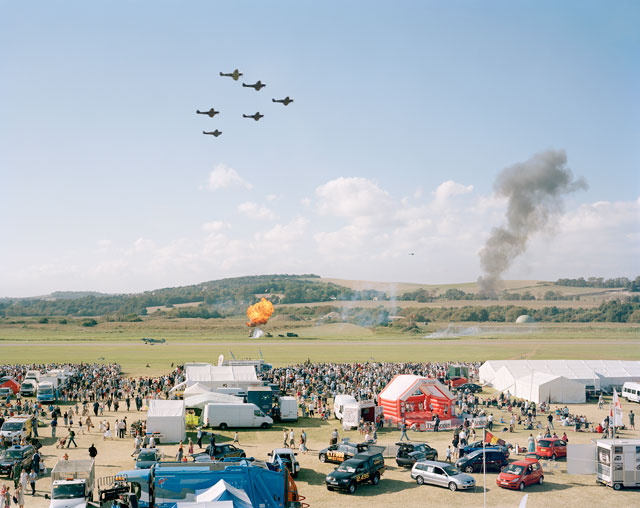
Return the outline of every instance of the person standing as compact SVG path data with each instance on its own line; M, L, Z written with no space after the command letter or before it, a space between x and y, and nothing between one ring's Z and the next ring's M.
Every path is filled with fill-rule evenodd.
M452 456L452 450L450 445L448 445L446 450L446 454L445 459L447 462L451 462Z
M632 410L631 409L628 416L629 418L630 427L635 430L635 415Z
M37 449L33 457L32 462L34 471L38 474L40 473L40 466L41 456L38 450Z
M490 413L487 419L487 426L490 431L494 430L492 429L493 425L494 417L492 413Z
M530 436L528 438L528 447L527 451L530 453L534 453L535 451L535 440L532 435L531 433Z
M401 434L400 441L404 440L406 438L408 442L409 440L409 439L406 432L406 424L404 420L403 420L401 424Z
M292 449L294 449L295 445L295 436L294 429L290 429L289 436L289 447Z
M239 445L239 436L238 431L235 431L234 437L233 444L235 444Z
M283 448L286 448L287 446L287 437L288 437L287 433L287 429L283 429Z
M91 459L95 459L98 453L97 449L93 443L92 443L88 450L89 455Z
M51 437L54 438L56 437L56 431L58 423L57 419L55 416L50 423L51 427Z
M32 492L32 496L35 496L36 490L36 483L38 476L35 470L36 469L32 469L28 476L28 477Z
M550 428L553 429L555 428L554 425L553 421L553 417L552 413L549 413L547 417L549 425Z
M200 449L202 449L202 440L203 434L202 427L199 426L197 429L197 442Z
M24 508L24 490L23 488L20 484L15 490L15 491L14 495L17 500L17 505L18 503L19 508Z

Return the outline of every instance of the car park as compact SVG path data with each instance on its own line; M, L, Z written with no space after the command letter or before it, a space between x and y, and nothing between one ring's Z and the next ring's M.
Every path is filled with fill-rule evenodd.
M147 469L151 468L154 464L160 461L163 456L163 454L161 450L154 448L146 448L140 450L135 460L135 469Z
M359 453L367 451L370 447L370 443L352 443L345 439L342 443L334 444L324 449L319 452L319 458L320 462L341 463L353 457Z
M344 490L351 494L355 492L359 484L369 482L374 485L378 484L381 476L385 470L384 459L381 452L377 451L368 451L356 455L352 458L344 461L336 470L326 476L325 481L328 491Z
M17 445L9 448L0 454L0 475L5 475L12 477L14 465L19 462L22 469L30 467L35 453L34 447L30 445Z
M296 478L300 470L300 465L296 458L297 454L291 448L277 448L268 453L268 462L272 464L277 464L279 460L287 470L288 469L292 476L292 477Z
M487 450L478 450L470 453L457 460L455 464L458 469L468 473L483 471L483 456L486 457L486 471L502 471L509 463L507 458L503 451L496 449Z
M401 442L403 441L395 443L398 448L396 455L396 462L399 467L412 467L417 461L432 460L437 460L438 452L426 443L422 442Z
M419 461L414 464L411 473L411 478L415 480L419 486L424 484L440 486L448 488L452 491L475 488L475 479L468 474L462 472L450 463L433 461Z
M514 462L505 467L496 480L496 484L500 487L504 488L524 490L528 486L535 484L542 484L544 479L544 473L542 467L537 459L527 459Z
M543 457L554 460L561 457L566 457L567 453L567 449L566 442L558 438L542 438L537 442L535 454L539 458Z

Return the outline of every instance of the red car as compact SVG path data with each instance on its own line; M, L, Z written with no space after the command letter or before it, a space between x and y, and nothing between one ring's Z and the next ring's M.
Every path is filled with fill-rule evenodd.
M537 459L526 459L521 461L517 461L509 464L499 475L496 480L496 484L500 487L504 488L524 490L528 486L535 484L542 484L544 479L544 474L541 466Z
M566 457L567 453L566 442L558 438L542 438L537 442L535 452L537 457L542 457L554 459L562 457Z

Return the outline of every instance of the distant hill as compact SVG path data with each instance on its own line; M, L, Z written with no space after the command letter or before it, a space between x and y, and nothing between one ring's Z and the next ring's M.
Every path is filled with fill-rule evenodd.
M477 283L439 284L389 283L322 278L314 274L291 275L287 274L273 274L220 279L193 285L158 289L134 294L107 294L95 292L58 291L45 296L26 298L6 298L0 300L0 317L37 316L110 316L114 319L127 320L150 313L163 313L182 318L215 318L243 314L247 306L265 297L277 305L326 303L339 307L346 301L352 307L359 305L370 307L391 300L422 303L433 302L456 302L487 300L487 297L479 295ZM503 292L493 300L520 302L524 306L526 301L539 300L547 301L592 299L599 302L626 296L640 287L640 277L634 281L615 279L615 287L607 286L608 280L584 286L583 279L561 279L557 282L543 281L503 281Z

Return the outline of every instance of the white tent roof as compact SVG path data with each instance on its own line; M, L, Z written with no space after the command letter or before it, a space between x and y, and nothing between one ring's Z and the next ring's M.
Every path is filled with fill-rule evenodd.
M186 380L189 382L217 382L252 381L259 383L256 372L255 367L251 365L247 366L243 365L237 366L216 366L208 365L187 365L185 369L186 373Z
M513 391L515 387L515 380L523 374L517 372L512 368L507 365L503 365L505 366L500 367L495 374L492 384L497 390L507 392L514 394Z
M196 501L200 502L221 501L232 501L234 508L251 508L252 504L249 497L245 491L236 488L229 484L225 480L221 479L213 486L201 493L197 494Z
M194 396L185 397L184 402L186 408L203 408L208 403L235 403L240 404L244 402L242 398L222 393L214 392L209 392L193 395Z
M208 387L198 382L197 382L189 386L185 389L183 393L185 398L189 396L196 395L204 393L212 393L212 390Z
M379 394L379 399L393 400L400 399L405 400L414 394L418 389L424 393L439 396L445 396L450 399L454 398L453 394L449 391L447 387L435 379L422 377L415 375L397 375L391 381Z
M173 400L153 399L149 401L147 417L180 417L184 418L185 414L185 408L184 401L180 400Z

